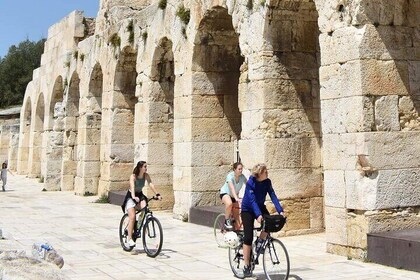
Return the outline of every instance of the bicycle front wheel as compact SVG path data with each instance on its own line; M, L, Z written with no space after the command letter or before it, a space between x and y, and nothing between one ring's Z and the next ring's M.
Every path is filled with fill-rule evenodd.
M268 280L283 280L288 279L289 274L290 270L290 262L287 250L283 243L277 239L273 239L268 242L263 254L263 266L265 274Z
M150 257L156 257L160 252L162 248L163 240L163 232L162 227L158 219L154 217L148 217L143 227L143 233L142 238L143 244L146 254Z
M119 229L119 235L120 243L124 251L132 251L134 247L135 246L129 246L128 243L128 230L129 218L128 214L124 214L122 218L121 219Z
M234 249L229 247L228 251L229 261L230 266L232 271L237 278L244 279L245 277L243 272L244 266L243 246L241 245Z
M214 222L213 231L214 231L214 235L216 242L220 248L228 248L227 244L224 241L224 235L226 232L225 228L224 227L225 218L225 214L221 213L216 218Z

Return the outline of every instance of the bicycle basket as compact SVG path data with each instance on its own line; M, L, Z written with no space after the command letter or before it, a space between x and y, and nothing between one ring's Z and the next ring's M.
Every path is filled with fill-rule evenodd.
M281 230L284 226L286 222L286 218L284 216L280 215L266 215L264 216L265 226L265 231L270 232L277 232Z

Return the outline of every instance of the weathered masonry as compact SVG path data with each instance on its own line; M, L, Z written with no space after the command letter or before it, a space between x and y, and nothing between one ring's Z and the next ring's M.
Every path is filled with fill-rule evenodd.
M74 12L50 28L41 63L27 88L21 115L17 169L18 173L44 177L47 190L70 190L80 195L126 189L133 164L140 159L148 162L151 176L165 198L162 208L173 209L174 217L186 219L191 206L220 204L217 192L237 152L247 169L259 161L267 163L278 195L286 209L289 221L284 233L295 234L326 231L328 251L362 258L366 249L366 234L384 230L420 227L420 1L370 0L235 0L160 1L101 0L97 19L85 18L81 12Z

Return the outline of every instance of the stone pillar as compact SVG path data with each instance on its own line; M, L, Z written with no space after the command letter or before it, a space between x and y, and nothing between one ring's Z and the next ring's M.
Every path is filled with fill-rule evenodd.
M255 21L243 27L244 39L249 42L242 47L252 46L252 52L248 50L242 70L239 88L239 108L242 114L243 129L239 143L239 152L246 168L251 168L259 162L267 164L274 188L284 207L288 218L288 223L284 230L293 233L307 233L324 231L321 155L321 146L319 88L319 56L317 12L313 2L279 1L275 6L266 9L267 14L260 24L264 26L262 33L256 32ZM275 210L271 205L269 209Z
M84 113L79 117L78 140L78 145L77 156L78 160L77 165L77 175L75 179L75 185L74 190L77 195L87 195L96 194L98 190L98 185L100 173L100 160L101 118L101 113Z
M63 156L61 170L61 190L66 191L74 189L74 179L77 173L77 135L78 117L73 117L68 116L64 118L63 148Z
M340 1L316 2L320 11L320 28L322 33L320 37L321 55L320 81L321 85L321 114L324 152L323 156L325 192L327 247L329 252L360 258L366 257L367 233L416 227L420 227L420 220L418 214L420 210L420 144L420 121L418 117L419 107L420 59L419 19L416 15L420 12L420 7L416 1L385 1L371 5L370 1L360 1L352 6L344 4Z
M10 127L10 131L8 145L8 168L16 171L17 170L18 158L19 135L19 126L18 124L16 125L11 125Z

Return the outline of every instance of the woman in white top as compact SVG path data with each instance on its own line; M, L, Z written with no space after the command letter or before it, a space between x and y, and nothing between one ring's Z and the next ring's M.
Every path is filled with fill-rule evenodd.
M246 177L242 174L243 166L241 162L237 162L233 164L233 171L227 174L226 179L224 184L220 190L220 197L222 201L225 206L225 229L229 230L233 229L232 221L230 218L232 212L233 212L233 216L238 225L240 225L239 207L241 200L238 195L242 187L246 182Z

